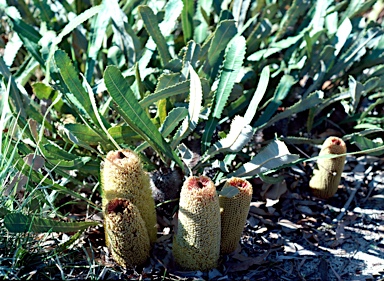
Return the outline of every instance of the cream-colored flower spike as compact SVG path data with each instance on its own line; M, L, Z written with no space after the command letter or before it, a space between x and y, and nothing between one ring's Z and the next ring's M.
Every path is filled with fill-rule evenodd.
M151 243L157 242L157 230L156 225L157 221L155 208L155 204L150 186L150 180L148 175L143 169L140 159L136 153L128 149L121 149L123 150L110 151L107 155L101 169L102 197L103 210L105 214L105 206L112 200L116 198L121 198L130 200L138 208L147 228ZM106 237L106 242L108 246L108 240Z
M183 185L180 196L177 229L173 241L173 253L175 261L182 268L188 270L195 270L206 271L216 267L218 263L220 252L220 235L221 231L220 220L220 212L219 201L214 183L208 177L204 176L196 177L192 176L187 178Z
M221 254L229 254L236 250L244 228L249 210L252 197L253 189L251 184L247 180L234 177L228 180L227 180L223 188L230 186L237 188L239 192L231 198L220 195L219 199L221 211Z
M144 222L137 207L128 200L120 198L116 198L109 201L110 202L106 205L105 218L105 232L109 242L109 248L112 254L113 259L121 266L131 268L144 264L149 257L150 247L150 242L147 230Z
M332 197L337 192L341 177L344 167L346 155L335 158L330 158L318 159L317 163L318 169L313 171L314 173L309 183L310 188L311 188L314 195L320 198L325 199ZM326 139L322 146L319 156L330 154L345 154L347 151L345 142L341 139L337 137L331 136Z

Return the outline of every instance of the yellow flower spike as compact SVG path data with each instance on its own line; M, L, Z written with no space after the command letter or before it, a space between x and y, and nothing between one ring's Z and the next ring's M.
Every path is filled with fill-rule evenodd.
M147 228L151 243L157 242L157 230L156 225L157 221L155 208L155 204L150 186L150 180L148 175L143 169L140 159L136 153L128 149L121 149L123 150L110 151L107 155L101 169L102 197L103 210L105 214L105 206L112 200L116 198L121 198L130 200L138 208ZM108 247L108 238L106 238L106 243Z
M229 254L236 250L238 244L245 225L251 202L253 190L252 185L247 180L234 177L228 180L227 180L223 188L230 186L237 188L239 193L232 197L231 198L220 195L219 199L221 211L221 254Z
M184 183L180 195L177 229L173 241L173 253L175 261L182 268L188 270L195 270L206 271L216 267L218 263L220 252L220 235L221 231L220 220L220 209L218 197L214 183L206 176L195 177L191 176Z
M327 199L335 195L338 189L338 185L339 185L344 167L346 155L335 158L327 159L318 159L317 163L318 169L313 171L314 173L309 183L310 188L311 188L314 195L318 197L323 199ZM341 139L337 137L331 136L326 139L322 146L319 156L330 154L345 154L347 150L345 142Z
M137 207L128 200L120 198L116 198L109 201L110 202L106 205L105 216L105 232L109 242L109 248L113 258L120 266L131 268L144 264L149 257L150 249L150 242L147 230L144 222Z

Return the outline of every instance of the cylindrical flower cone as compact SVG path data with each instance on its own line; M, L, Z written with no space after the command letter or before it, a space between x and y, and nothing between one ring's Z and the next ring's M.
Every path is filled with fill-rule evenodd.
M138 208L147 228L151 243L155 242L157 238L157 230L156 225L157 221L155 208L155 204L150 186L150 180L148 174L143 170L141 162L136 153L128 149L124 149L116 151L109 151L101 169L102 197L103 199L103 210L105 213L105 207L111 199L122 198L130 200ZM108 239L106 239L106 243L108 243Z
M105 232L109 242L109 248L113 258L120 266L131 268L142 265L147 261L150 251L150 242L147 230L144 222L137 207L128 200L120 198L111 200L106 206L105 217Z
M236 250L238 244L245 225L251 202L253 189L251 184L246 180L234 177L228 180L227 180L223 188L231 186L238 189L239 193L230 198L225 196L220 195L219 199L221 211L221 254L229 254Z
M317 163L318 169L313 171L314 173L309 183L309 185L312 190L314 195L320 198L325 199L332 197L337 192L344 166L346 155L335 158L327 159L328 158L318 159ZM322 146L319 156L330 154L345 154L347 150L345 142L341 139L337 137L330 137L325 140Z
M180 195L177 229L173 241L173 253L175 261L182 268L188 270L195 270L206 271L216 267L218 263L220 252L220 237L221 233L220 218L220 210L219 201L214 183L206 176L195 177L191 176L184 183Z

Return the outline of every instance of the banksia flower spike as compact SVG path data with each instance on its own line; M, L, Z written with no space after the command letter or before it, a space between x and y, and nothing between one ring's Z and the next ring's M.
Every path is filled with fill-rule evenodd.
M236 250L238 244L245 225L252 197L253 187L247 180L234 177L228 180L227 180L223 188L230 186L237 188L239 192L234 196L230 198L225 196L220 195L219 199L221 211L221 254L229 254Z
M214 183L206 176L195 177L191 176L184 183L180 195L177 229L173 241L173 253L175 261L178 265L187 270L194 270L207 271L217 266L220 253L220 235L221 231L220 220L220 212L219 201Z
M130 200L138 208L147 228L151 243L155 242L157 238L157 230L156 225L157 221L155 208L155 204L150 186L150 180L148 174L143 170L141 162L136 153L128 149L123 149L116 151L110 151L107 155L101 169L102 196L103 200L102 204L104 213L106 205L112 200L116 198L121 198ZM106 236L106 242L108 246L108 239Z
M132 268L143 264L148 260L150 249L150 242L147 230L144 222L137 207L128 200L119 198L118 198L108 201L110 202L106 205L105 216L105 229L106 235L108 238L109 246L113 258L120 266Z
M314 170L314 173L309 183L309 185L313 192L315 196L320 198L325 199L332 197L336 193L341 179L341 175L344 168L344 166L346 155L335 158L327 159L328 158L318 159L317 164L319 170ZM346 154L346 146L345 142L341 139L337 137L328 137L323 144L320 152L319 156L330 154Z

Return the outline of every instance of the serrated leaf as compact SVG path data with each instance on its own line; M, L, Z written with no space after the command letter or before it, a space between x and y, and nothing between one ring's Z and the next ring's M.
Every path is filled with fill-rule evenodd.
M13 29L19 36L23 43L25 47L30 53L40 64L45 69L45 62L41 55L40 50L39 41L42 37L39 32L30 25L26 23L21 19L19 14L15 7L11 7L6 9L6 13L11 20L12 21Z
M381 138L381 142L375 142L365 137L357 135L354 135L351 139L351 143L354 144L362 150L373 149L382 148L383 146L383 141ZM378 156L383 154L383 152L381 151L379 151L375 153L371 153L371 155L374 155Z
M129 126L125 125L118 125L120 126L115 126L108 129L109 134L114 138L117 142L122 143L130 142L135 141L142 140L142 137L139 135L133 130Z
M208 15L210 14L210 9L212 8L212 4L213 0L198 0L197 3L196 11L195 16L195 22L196 22L200 23L194 28L194 40L198 43L202 43L207 37L209 29L209 19Z
M56 52L56 49L63 39L63 38L69 34L81 24L95 15L99 12L101 11L102 7L100 4L99 6L95 6L88 9L78 15L66 24L59 34L55 37L51 45L50 46L48 57L45 64L47 70L45 80L48 81L50 80L50 76L51 62Z
M260 117L254 124L253 127L257 127L262 126L268 122L281 104L283 99L287 96L288 92L295 82L293 76L285 74L281 79L277 87L273 97L266 108L264 112Z
M171 110L164 121L159 130L162 134L164 137L168 137L170 134L177 126L181 120L188 116L188 111L187 109L182 107L178 107Z
M241 36L234 40L233 40L225 55L225 59L219 80L219 84L217 89L214 95L214 101L212 107L212 112L210 116L203 134L202 139L202 151L204 152L210 145L210 140L217 125L218 121L221 117L222 112L227 102L229 96L232 90L238 73L242 65L244 59L246 46L245 45L245 38Z
M157 152L161 157L164 155L173 160L182 167L183 166L181 161L174 152L147 115L136 99L126 80L124 78L118 68L114 66L108 66L104 73L105 84L115 104L114 108L115 108L124 120L128 123L130 127L142 136Z
M91 24L90 41L89 39L88 54L87 52L88 58L86 64L85 76L88 82L92 81L92 76L94 71L94 67L96 63L97 57L101 48L104 39L106 35L106 31L111 18L112 12L109 8L111 5L104 0L100 5L102 8L101 10L93 20ZM111 0L107 2L112 2Z
M367 129L363 131L358 132L346 135L343 138L344 141L352 139L355 136L365 136L370 134L381 133L379 132L384 132L384 129L380 128L375 128L371 129Z
M2 74L6 81L10 107L14 113L19 115L20 118L26 118L26 113L24 107L23 102L20 95L20 92L17 87L16 83L4 61L2 57L0 57L0 73ZM28 103L28 100L26 96L26 100Z
M46 22L49 26L51 23L52 18L54 18L54 12L51 10L50 5L47 4L47 0L44 0L40 1L34 1L34 3L36 6L40 11L39 15L42 21Z
M303 99L291 106L287 108L282 112L276 115L269 120L265 125L262 125L258 128L262 127L265 128L269 126L270 126L278 121L293 115L299 112L301 112L310 108L314 108L315 107L323 101L324 92L320 91L316 91L304 99Z
M176 133L172 141L172 147L175 148L183 138L184 138L196 128L198 122L201 109L202 105L202 100L203 96L202 91L202 87L200 79L196 72L194 70L192 66L189 66L190 76L190 94L188 110L188 118L184 119L180 129Z
M79 79L79 76L67 54L61 50L57 50L54 55L55 62L62 78L65 84L69 91L63 93L69 102L73 105L73 109L75 109L79 114L79 116L83 118L84 122L90 126L93 124L98 124L98 120L93 111L92 105L90 101L89 97L86 91L83 87Z
M184 41L185 43L192 39L193 33L194 24L193 23L193 18L195 13L194 10L194 0L183 0L183 7L181 19Z
M141 5L138 9L144 23L146 29L149 34L152 38L156 45L159 52L161 61L162 61L163 65L166 65L171 59L172 58L170 54L168 49L167 44L163 35L161 32L157 22L157 18L149 6Z
M252 128L248 125L243 117L239 116L235 116L231 124L230 130L227 136L214 144L207 150L203 156L202 164L217 154L226 151L233 152L237 152L240 150L249 142L253 135Z
M251 2L250 0L235 0L233 4L233 14L234 18L237 23L237 26L239 30L243 27L248 10L250 6Z
M269 144L261 151L253 157L251 161L246 163L239 168L235 171L227 176L229 178L233 176L236 177L251 177L261 173L264 173L271 169L273 169L292 162L300 158L298 155L291 154L286 146L283 142L278 140L274 140Z
M16 32L7 43L5 47L3 57L5 64L9 67L11 67L13 63L16 56L23 44L19 36L18 36Z
M173 86L178 83L179 83L180 75L179 73L173 73L171 74L162 74L158 79L157 85L156 86L155 93L165 89L169 87Z
M52 164L56 166L61 168L72 169L77 169L83 166L93 158L89 157L82 157L68 152L64 150L55 144L46 143L40 146L42 152L45 158Z
M189 41L186 47L186 50L183 57L182 73L183 79L187 79L189 72L189 65L190 65L195 68L198 66L200 50L200 45L197 44L193 41Z
M172 109L167 116L159 129L160 132L164 138L168 137L171 133L177 126L180 122L188 116L188 111L186 108L182 107L179 107ZM135 149L135 151L141 151L148 147L150 145L146 142L145 142Z
M89 127L85 125L81 124L65 124L63 129L67 130L67 134L69 133L73 135L78 141L79 142L74 144L76 144L83 143L88 145L89 146L96 146L102 143L104 143L104 139L100 137L98 133L97 133Z
M335 35L337 39L337 42L335 46L335 56L337 56L340 52L348 38L352 30L352 24L349 18L346 18L339 27Z
M334 66L327 74L327 79L335 74L339 74L339 72L344 71L350 67L355 62L359 60L367 51L370 46L369 45L375 42L380 39L384 32L381 28L377 27L372 27L365 31L363 35L353 41L352 45L348 49L348 50L342 53L343 54L338 56L340 57Z
M244 60L245 52L245 37L241 36L233 41L231 45L225 55L225 59L222 71L220 75L218 88L215 94L215 106L213 110L212 116L219 119L230 94L232 90L235 80Z
M165 13L164 14L164 18L162 22L159 25L160 30L164 37L168 37L177 26L178 22L177 21L179 17L183 10L183 1L181 0L168 0L164 8Z
M278 40L284 37L288 30L293 29L296 23L302 15L304 15L309 8L313 1L309 0L294 0L290 6L288 10L280 24L280 26L276 35L275 40Z
M183 143L181 143L177 148L180 154L182 160L185 164L188 169L188 174L192 174L192 172L191 168L196 165L196 160L192 151Z
M352 101L352 105L349 111L349 114L351 114L355 113L358 105L360 101L361 96L365 93L365 88L360 82L355 80L352 76L349 76L348 82L349 92L351 96Z
M255 115L257 111L258 106L264 95L268 86L270 73L269 66L265 66L267 67L264 67L260 75L259 83L250 103L244 116L245 122L248 124L250 124Z
M147 96L139 102L141 106L145 108L146 107L162 99L164 99L172 96L181 94L186 93L189 91L190 87L190 82L191 81L188 80L184 81L154 93Z
M7 214L4 218L4 224L8 231L17 233L32 232L38 233L45 232L75 232L92 226L96 226L100 224L100 222L64 222L51 219L41 218L34 215L26 215L19 213L13 213Z
M237 29L234 20L225 20L220 22L215 31L212 40L208 41L210 42L207 57L202 59L206 60L205 61L203 66L201 70L206 76L207 80L213 81L216 74L215 70L216 64L221 62L220 57L222 56L221 52L225 49L232 38L237 34Z

